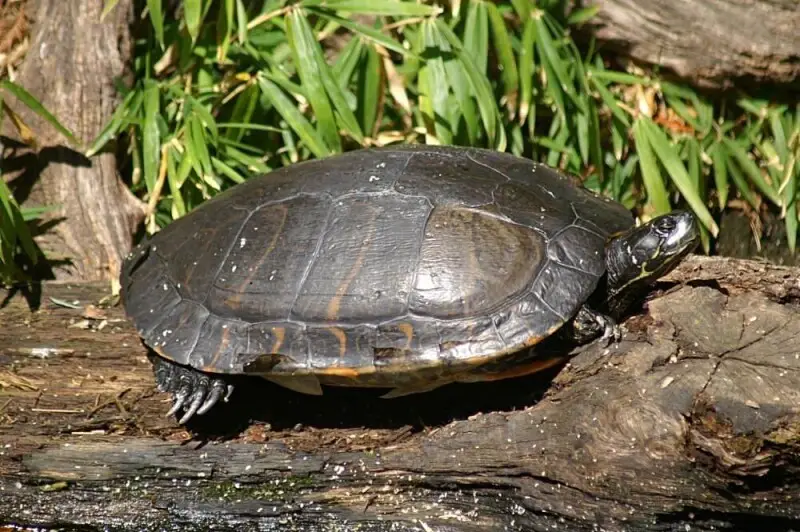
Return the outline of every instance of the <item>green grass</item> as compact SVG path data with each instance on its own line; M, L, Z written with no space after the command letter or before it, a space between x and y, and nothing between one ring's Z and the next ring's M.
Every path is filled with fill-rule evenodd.
M704 250L711 250L719 231L717 221L724 209L775 210L787 224L787 246L795 249L798 217L796 205L800 149L800 108L743 95L710 97L639 71L616 71L591 43L579 49L569 33L594 14L593 8L566 14L561 1L512 0L504 2L465 0L445 4L395 0L303 0L299 1L187 0L177 20L159 0L140 2L145 19L135 45L135 85L123 89L123 103L87 152L91 155L122 139L129 148L132 191L148 203L147 232L154 232L221 191L252 176L302 160L321 157L357 148L407 142L488 147L531 158L580 176L588 187L622 202L644 220L679 206L692 209L702 224Z
M29 281L33 279L29 270L44 258L32 236L29 225L55 206L31 207L21 208L3 177L2 147L0 144L0 286ZM73 143L78 143L73 134L59 122L57 118L21 86L3 78L0 82L0 125L6 117L12 122L22 141L32 146L36 145L35 134L16 111L7 102L7 95L13 96L18 106L26 106L49 123L66 138Z

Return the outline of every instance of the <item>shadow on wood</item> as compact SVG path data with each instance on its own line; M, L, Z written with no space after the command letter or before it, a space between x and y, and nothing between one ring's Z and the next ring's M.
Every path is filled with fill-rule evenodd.
M489 384L455 385L427 394L385 401L363 390L330 390L322 398L302 396L260 381L243 382L229 405L187 429L164 417L169 398L155 392L146 353L118 308L85 307L104 296L102 284L44 284L42 311L31 314L20 297L0 312L0 454L0 522L119 527L123 530L209 528L215 529L412 531L583 530L790 530L800 516L798 472L800 443L800 271L753 262L692 257L668 277L641 312L627 321L624 341L606 350L594 345L575 356L566 367L546 375ZM59 308L50 297L63 304L78 300L78 309Z

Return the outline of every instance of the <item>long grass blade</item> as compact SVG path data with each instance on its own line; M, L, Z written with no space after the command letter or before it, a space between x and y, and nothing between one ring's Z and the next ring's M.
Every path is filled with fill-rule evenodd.
M6 79L0 81L0 89L3 89L15 96L19 101L47 122L65 137L75 144L79 144L79 142L71 131L67 128L31 94L20 85Z
M147 0L147 6L151 22L155 32L156 39L163 51L164 47L164 23L162 7L162 0Z
M494 44L494 51L502 68L501 74L502 84L504 88L504 96L506 105L512 117L516 114L517 108L519 76L510 36L504 20L496 5L492 3L487 3L486 5L488 12L492 34L492 40Z
M356 22L352 20L337 15L329 10L312 7L308 7L308 12L330 21L336 23L367 40L374 42L388 49L405 56L413 56L414 52L406 48L400 43L383 33L379 30Z
M160 113L160 91L156 82L152 80L144 80L144 120L142 133L143 167L144 179L148 192L153 192L156 183L159 166L161 146L160 131L158 124L158 120Z
M442 9L436 6L426 5L410 1L388 0L325 0L324 5L329 8L336 11L342 11L354 14L393 16L425 17L436 15L442 12ZM310 7L320 5L320 0L305 0L301 3Z
M641 117L638 122L647 138L648 143L652 146L653 150L683 197L692 209L700 221L711 233L715 238L718 234L719 229L704 202L697 192L696 187L692 182L690 177L676 150L671 146L666 136L649 118Z
M464 51L463 45L445 22L435 18L436 27L447 40L461 63L474 91L485 130L493 147L499 151L506 151L506 139L505 132L500 123L500 115L489 83L485 76L481 74L473 61Z
M489 39L489 25L486 1L474 1L469 3L465 25L462 40L464 44L464 49L471 59L477 71L482 74L486 72L489 53L489 49L488 45Z
M258 82L264 95L275 107L278 112L317 158L321 158L331 154L331 150L313 127L296 107L294 103L290 100L276 84L262 75L258 76Z
M778 183L774 187L767 183L756 164L752 159L750 159L744 149L737 143L726 137L721 138L727 150L737 161L740 167L758 190L776 206L781 207L784 202L777 191Z
M653 215L659 215L671 211L671 206L665 184L660 172L655 154L646 131L644 128L642 120L637 120L633 126L633 134L639 159L639 165L648 200Z

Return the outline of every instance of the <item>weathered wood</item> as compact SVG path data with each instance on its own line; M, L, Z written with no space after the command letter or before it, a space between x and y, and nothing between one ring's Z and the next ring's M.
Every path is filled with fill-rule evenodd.
M52 264L52 272L44 272L59 279L101 280L117 277L122 258L129 252L136 228L144 217L144 209L119 176L115 154L111 151L87 159L81 152L81 146L68 146L68 141L43 119L7 94L7 100L36 135L37 147L29 149L20 144L9 143L3 166L4 177L12 176L11 186L17 199L29 207L47 205L57 208L44 217L43 233L37 240ZM122 0L101 20L104 2L45 0L29 0L26 5L28 15L33 21L30 47L16 80L88 146L107 123L121 98L114 83L128 72L132 51L129 23L133 20L132 0ZM6 134L16 136L10 120L4 120Z
M795 0L710 0L699 2L691 0L594 0L590 2L573 2L581 5L592 4L601 7L598 16L590 22L591 33L606 47L642 63L662 67L701 87L731 88L744 82L754 86L765 83L780 84L796 84L800 78L800 6Z
M456 385L426 394L384 401L363 390L332 390L321 398L302 396L262 382L242 381L229 404L200 418L188 431L163 416L168 398L154 391L145 352L118 308L85 310L106 292L105 285L46 283L40 311L31 314L20 297L13 298L0 315L0 521L109 527L121 530L175 529L428 531L569 530L747 530L757 525L765 530L800 530L800 454L800 271L756 262L692 257L664 282L643 311L626 321L624 341L608 350L594 345L577 354L549 383L543 376L489 384ZM79 310L57 307L49 297L81 303Z

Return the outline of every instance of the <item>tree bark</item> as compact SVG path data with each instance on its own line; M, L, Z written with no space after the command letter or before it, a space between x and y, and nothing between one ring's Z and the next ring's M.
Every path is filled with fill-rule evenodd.
M454 385L429 393L386 401L364 390L327 390L322 398L299 395L262 381L242 381L228 404L199 418L187 429L164 417L169 398L156 392L144 350L119 308L85 307L103 296L102 284L45 284L41 309L33 314L17 296L0 313L0 413L0 521L29 525L111 527L116 530L194 529L237 530L493 531L584 530L630 531L705 530L800 530L800 343L800 270L756 262L692 257L660 284L644 310L626 321L623 341L607 349L595 344L578 351L561 372L486 384ZM60 307L77 299L78 309Z
M601 8L588 27L593 35L606 46L623 55L645 64L663 67L698 86L709 88L730 88L744 83L754 87L764 83L797 85L800 74L800 7L795 0L711 0L699 2L692 0L595 0L576 4L593 4Z
M135 229L144 217L144 209L118 176L114 153L102 153L89 160L73 147L65 146L66 140L48 124L18 102L13 102L13 107L36 134L38 145L34 151L20 149L4 162L5 170L22 172L11 181L15 195L27 205L53 205L59 208L46 218L48 229L38 240L46 255L60 263L52 270L56 278L97 280L116 277L122 257L130 250ZM132 53L129 25L132 13L131 0L121 0L101 22L102 2L92 1L30 0L33 23L32 42L17 80L83 142L90 142L108 121L119 101L114 81L125 74Z

